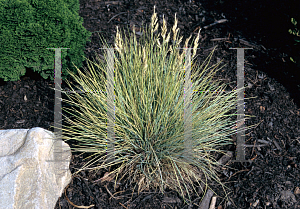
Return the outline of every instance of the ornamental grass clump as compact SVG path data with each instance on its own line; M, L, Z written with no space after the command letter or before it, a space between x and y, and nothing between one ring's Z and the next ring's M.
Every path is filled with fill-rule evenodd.
M182 38L178 39L177 19L175 14L175 23L172 29L173 33L173 44L169 46L171 34L167 34L166 22L163 18L162 33L157 35L158 25L154 6L154 13L151 20L151 36L146 38L147 30L143 32L143 41L138 46L134 30L134 36L124 42L117 27L116 40L114 50L114 103L115 107L114 130L115 134L113 139L107 137L107 119L112 116L108 112L106 88L107 84L107 62L89 64L89 71L83 73L78 69L80 76L72 76L76 81L87 93L81 95L76 93L67 95L70 100L61 100L80 108L80 112L66 107L65 111L76 117L73 121L67 118L68 125L62 129L63 139L68 140L75 140L79 143L72 150L78 152L94 154L94 158L78 171L105 168L113 168L108 175L114 179L115 184L121 181L125 181L137 188L138 192L150 189L158 189L163 193L167 188L176 190L182 196L185 201L190 199L191 192L198 194L195 185L202 183L207 186L207 180L215 181L221 184L217 174L218 162L214 158L214 154L219 152L224 153L219 147L234 143L228 136L240 131L235 129L236 114L227 114L236 107L237 99L236 91L221 94L226 86L212 80L215 70L220 63L213 65L212 70L209 74L204 76L213 52L209 56L196 72L202 70L200 77L192 86L193 91L204 92L199 94L195 94L192 99L192 131L190 140L189 155L186 155L186 147L184 141L184 94L185 68L184 61L190 36L185 43L183 51L180 55L178 48ZM114 143L113 160L107 161L107 143ZM196 53L200 33L200 29L194 43L192 58ZM91 168L94 163L98 163L98 166ZM158 40L161 35L162 41ZM67 80L68 85L73 89Z

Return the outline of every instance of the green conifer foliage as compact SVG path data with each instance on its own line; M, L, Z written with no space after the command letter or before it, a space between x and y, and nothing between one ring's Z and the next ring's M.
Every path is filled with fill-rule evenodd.
M37 72L45 79L49 78L54 81L55 51L47 48L71 48L69 49L62 49L61 57L62 69L62 79L65 80L68 75L67 68L76 73L77 71L74 65L81 67L84 60L84 49L85 45L92 33L88 31L82 26L83 20L79 15L79 0L27 0L0 0L0 58L1 62L0 69L0 77L7 81L15 81L19 80L21 76L25 75L27 67Z

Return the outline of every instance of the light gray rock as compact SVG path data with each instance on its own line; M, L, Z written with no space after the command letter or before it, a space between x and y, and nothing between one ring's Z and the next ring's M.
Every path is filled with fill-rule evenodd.
M70 148L66 143L61 140L53 140L54 134L47 130L38 127L30 129L16 129L0 130L0 209L49 209L54 208L57 201L64 189L71 182L71 173L69 169L69 165L71 158L71 153ZM56 145L60 143L60 148ZM61 161L56 160L61 157Z

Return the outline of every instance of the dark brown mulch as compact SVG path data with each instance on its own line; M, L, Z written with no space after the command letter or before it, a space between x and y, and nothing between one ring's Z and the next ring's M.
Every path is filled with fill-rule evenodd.
M116 31L116 24L125 29L132 24L139 25L143 19L145 24L150 24L154 4L160 21L163 13L167 19L169 29L173 26L175 11L179 20L180 35L184 36L184 40L200 26L203 27L217 20L227 18L229 22L216 25L201 31L202 39L198 52L200 62L210 51L204 50L218 45L212 63L222 58L227 66L217 73L216 77L227 82L236 81L236 50L230 50L229 47L236 47L255 48L251 50L245 50L245 86L250 87L245 90L245 98L253 97L257 98L245 100L245 114L257 116L245 122L246 126L261 123L246 133L246 144L253 145L259 144L261 139L270 142L267 146L246 148L246 159L252 159L253 163L229 163L233 169L224 170L221 179L231 191L229 195L229 201L221 198L225 196L222 189L215 185L215 190L218 195L216 207L223 208L254 208L300 208L300 195L293 192L300 187L300 168L299 89L299 69L289 61L289 56L293 50L291 37L284 35L282 28L288 27L290 16L286 22L271 23L271 17L276 20L288 15L288 5L273 4L268 8L268 0L264 5L257 1L241 1L235 4L229 1L203 1L199 2L189 1L112 1L106 3L102 1L80 0L80 14L84 19L84 27L91 32L100 31L109 44L113 44ZM97 172L83 172L73 178L66 191L58 200L55 209L64 208L78 208L73 205L84 206L96 205L92 208L198 208L201 200L194 197L192 206L185 205L181 198L173 191L168 191L163 195L154 191L145 192L138 195L134 193L131 200L131 190L124 185L119 185L118 190L113 189L112 183L100 183L94 181L104 176L105 170ZM41 127L53 132L54 108L54 91L47 87L55 88L53 81L43 79L37 74L28 69L26 75L22 77L20 81L12 82L0 81L0 129L27 129L35 127ZM103 54L98 48L102 47L97 33L93 33L92 42L87 44L85 51L86 56L92 60L93 51ZM70 169L74 172L83 165L83 157L73 153ZM268 31L273 34L276 29L280 30L278 36L270 35L270 39L266 35ZM211 39L228 37L228 40L218 41L211 41ZM253 47L246 42L238 39L243 39L251 43ZM266 23L263 17L269 17ZM64 81L62 87L66 87ZM235 147L229 148L234 151ZM258 23L259 27L253 25ZM249 12L251 9L256 12Z

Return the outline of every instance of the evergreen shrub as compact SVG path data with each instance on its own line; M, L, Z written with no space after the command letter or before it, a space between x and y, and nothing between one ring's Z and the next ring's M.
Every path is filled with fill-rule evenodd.
M71 49L62 49L61 57L62 69L62 79L65 80L68 75L67 68L76 73L77 71L72 63L78 67L82 66L85 45L92 33L88 31L82 26L83 20L79 15L79 0L16 0L0 0L0 58L1 62L0 69L0 77L6 81L19 81L21 76L25 75L26 69L30 68L35 72L37 72L45 79L49 78L54 81L55 50L46 48L69 48Z

